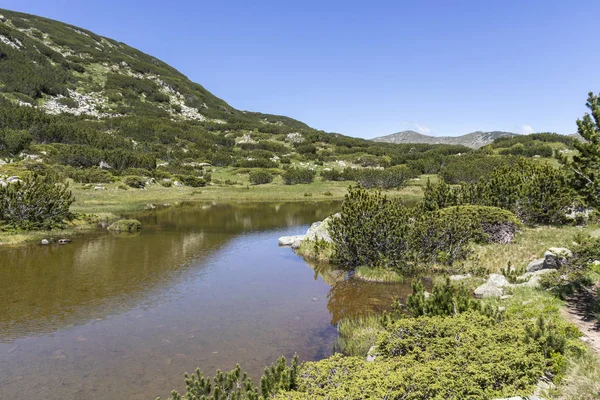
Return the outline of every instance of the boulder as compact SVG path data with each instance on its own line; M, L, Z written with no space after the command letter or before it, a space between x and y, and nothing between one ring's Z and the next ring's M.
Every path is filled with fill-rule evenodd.
M471 278L473 276L470 274L466 274L464 275L452 275L448 278L452 281L460 281L462 280Z
M50 243L48 239L42 239L41 242L42 245L49 245Z
M111 166L106 162L102 160L101 160L99 164L99 167L102 169L106 170L111 169Z
M306 234L306 240L314 241L317 240L323 240L331 244L332 240L329 234L329 225L332 219L332 218L336 218L340 215L339 213L327 218L321 222L316 222L311 225Z
M496 398L492 400L525 400L520 396L513 396L515 397L505 398Z
M487 282L488 285L492 285L497 287L499 288L511 285L507 278L503 275L499 274L491 274L488 279Z
M485 283L474 290L474 295L478 298L482 298L499 297L503 295L502 289L499 288L495 285L487 283Z
M544 263L545 259L543 258L541 259L539 259L535 260L528 264L527 268L526 266L526 271L528 272L532 272L544 269Z
M569 249L563 248L550 248L544 254L544 269L557 269L567 262L567 258L572 257L572 253Z
M65 245L63 244L67 244L71 242L71 239L62 238L64 239L58 239L58 244Z
M95 185L94 190L105 190L107 189L103 186L96 186Z
M294 236L284 236L279 238L278 242L279 246L286 247L290 247L299 246L300 243L305 239L305 235L296 235Z
M180 187L184 185L182 183L178 181L174 181L173 184L173 186Z
M366 359L367 362L371 362L375 361L378 355L379 355L377 351L377 346L374 345L373 347L372 345L368 351Z
M7 184L4 180L0 180L0 187L6 187L7 185Z

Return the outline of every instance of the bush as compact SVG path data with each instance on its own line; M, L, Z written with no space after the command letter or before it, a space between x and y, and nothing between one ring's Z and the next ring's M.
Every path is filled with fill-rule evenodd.
M251 183L255 185L271 183L272 182L274 178L272 174L267 171L263 170L254 170L249 173L249 179Z
M510 213L503 210L473 207L457 207L439 212L431 212L422 207L405 207L399 199L389 199L379 192L369 193L365 188L350 188L344 200L339 218L334 218L330 226L330 234L333 241L334 253L333 261L349 269L363 265L374 267L395 267L401 274L413 272L419 266L435 263L451 264L457 260L464 259L470 252L472 243L496 240L505 229L514 234L518 222Z
M114 177L110 172L96 167L80 169L80 168L69 167L65 167L59 170L73 180L78 183L110 183L114 181Z
M143 189L145 186L145 181L142 177L138 176L126 176L123 180L123 181L128 187Z
M79 107L78 106L78 102L75 100L69 97L62 97L58 99L58 103L59 103L66 106L71 109Z
M67 185L57 181L50 176L44 176L35 174L24 178L21 182L11 183L4 187L0 186L0 218L2 229L11 228L30 230L40 229L45 230L64 227L65 221L70 220L74 217L70 210L70 206L73 202L74 198Z
M187 175L178 175L177 178L185 185L191 187L202 187L206 186L206 181L204 178L195 176Z
M443 182L433 185L428 182L425 190L424 203L426 209L434 210L460 204L473 204L503 208L512 212L522 221L529 224L538 223L559 223L565 220L565 212L573 203L576 198L567 181L567 177L563 171L546 164L540 164L520 158L514 165L497 169L486 179L473 184L466 184L459 187L451 187Z
M287 169L282 176L283 180L286 185L303 184L308 184L313 182L316 172L312 170L301 168L292 167Z
M111 231L118 232L123 232L134 233L141 230L141 224L139 220L133 219L122 219L124 220L119 220L111 224L107 229Z

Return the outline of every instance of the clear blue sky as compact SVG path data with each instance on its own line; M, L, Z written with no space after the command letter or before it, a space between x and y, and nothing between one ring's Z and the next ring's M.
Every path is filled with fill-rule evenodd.
M600 92L600 52L596 49L600 1L507 0L487 1L311 1L134 1L4 0L1 7L40 15L70 23L126 43L165 61L238 109L286 115L304 121L315 128L368 138L409 129L437 135L457 135L479 130L537 131L576 132L575 120L585 112L585 101L589 90Z

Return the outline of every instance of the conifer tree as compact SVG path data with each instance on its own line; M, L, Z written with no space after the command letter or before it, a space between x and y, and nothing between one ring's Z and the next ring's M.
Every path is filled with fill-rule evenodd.
M574 156L572 161L568 161L566 157L562 157L562 162L567 165L573 173L573 185L578 192L584 196L591 205L596 207L600 205L600 97L590 92L588 98L586 105L591 113L585 113L582 119L577 120L578 133L584 140L574 142L574 146L578 153Z

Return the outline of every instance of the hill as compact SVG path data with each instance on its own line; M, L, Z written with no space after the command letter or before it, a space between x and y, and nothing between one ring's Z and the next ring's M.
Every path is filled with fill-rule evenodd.
M51 114L65 113L103 118L133 115L147 115L168 117L178 120L195 120L218 124L229 123L263 125L268 124L283 125L299 129L308 128L305 124L290 118L258 113L250 113L237 110L212 94L199 84L193 82L174 68L155 58L118 41L97 35L85 29L44 18L0 9L0 79L2 96L19 104L39 106Z
M447 136L435 137L408 130L372 139L373 141L391 143L414 143L437 144L442 144L461 145L472 148L478 148L490 144L495 140L501 137L511 137L516 135L515 133L498 131L486 132L477 131L465 135L453 137Z

